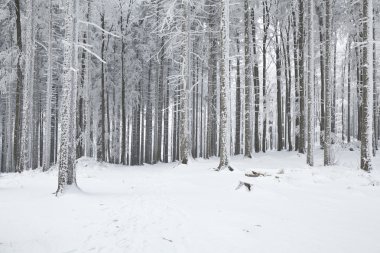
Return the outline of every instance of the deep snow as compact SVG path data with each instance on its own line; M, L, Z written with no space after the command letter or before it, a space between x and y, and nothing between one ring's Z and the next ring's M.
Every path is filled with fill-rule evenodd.
M146 252L151 253L187 252L196 253L219 252L238 253L251 252L264 253L291 252L376 253L380 251L380 157L374 158L375 170L369 174L358 170L358 152L339 151L337 166L322 167L322 153L317 149L315 168L305 166L306 157L293 152L272 152L256 155L251 159L233 157L231 163L236 170L216 172L211 169L217 167L218 159L191 161L191 165L164 164L128 167L97 163L90 159L80 159L78 166L77 179L80 190L71 189L62 196L56 197L52 193L57 189L57 169L44 173L38 170L15 174L0 175L0 253L30 253L97 252ZM270 175L266 177L246 178L244 173L253 169ZM254 184L251 193L244 188L234 190L241 179ZM277 174L282 168L285 174Z

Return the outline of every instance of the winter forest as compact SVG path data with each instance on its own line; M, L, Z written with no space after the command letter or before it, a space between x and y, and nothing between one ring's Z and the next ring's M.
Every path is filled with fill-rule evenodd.
M260 237L259 252L380 252L380 243L371 239L379 230L380 193L380 160L376 156L380 134L380 0L0 0L0 210L0 252L158 252L249 252ZM293 231L281 220L271 220L271 214L258 214L257 206L276 215L286 206L284 212L300 221L290 224L295 233L325 225L331 236L346 235L326 244L327 238L323 231L313 232L316 240L312 242L308 233L301 235L300 246L296 249L285 243L296 243L295 238L280 236ZM68 244L34 240L27 238L43 238L56 219L61 220L55 233L67 231L64 221L77 228L79 235ZM28 228L30 235L15 235L27 222L40 228ZM48 215L30 222L22 208L36 215ZM281 238L276 246L266 244L273 233ZM197 235L196 223L214 228ZM151 228L146 242L137 235L146 233L145 227ZM364 231L347 232L347 223ZM78 213L68 213L67 205L76 206ZM108 222L116 221L123 224L110 228ZM264 224L248 224L252 217ZM1 220L11 214L21 219ZM322 204L313 208L308 205L309 201ZM93 229L84 228L83 221L93 225ZM60 216L50 217L49 207ZM202 236L210 243L198 243ZM72 222L80 217L82 226ZM304 213L322 214L316 218ZM314 219L316 224L301 224ZM104 217L112 211L115 218ZM328 195L333 203L324 203ZM290 202L285 204L281 192ZM227 213L219 214L219 208ZM330 219L337 223L326 223Z

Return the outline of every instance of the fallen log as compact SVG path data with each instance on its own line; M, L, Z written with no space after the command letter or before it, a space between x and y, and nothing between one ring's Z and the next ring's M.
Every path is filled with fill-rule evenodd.
M253 171L249 172L251 173L246 173L245 176L250 177L255 177L266 176L270 176L268 175L267 174Z

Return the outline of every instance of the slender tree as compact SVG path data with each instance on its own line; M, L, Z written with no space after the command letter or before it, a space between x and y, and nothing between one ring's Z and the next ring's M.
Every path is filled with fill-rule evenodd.
M314 166L314 0L309 0L308 3L308 52L308 87L307 92L308 112L307 116L308 120L307 129L308 129L307 134L307 162L310 166Z
M325 41L326 62L325 71L325 84L326 88L325 99L325 122L324 129L325 127L324 140L324 165L327 166L332 165L331 140L331 118L332 96L332 86L330 78L331 58L331 51L330 47L331 43L331 28L331 7L330 0L326 0L326 21L325 32L326 30Z
M365 43L363 49L363 114L361 141L361 157L360 168L365 171L370 171L372 168L372 134L373 92L373 13L372 0L363 0L363 42Z

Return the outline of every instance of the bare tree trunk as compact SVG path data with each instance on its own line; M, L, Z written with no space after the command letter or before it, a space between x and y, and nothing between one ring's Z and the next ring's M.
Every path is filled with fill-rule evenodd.
M52 61L53 56L52 52L53 42L53 4L52 0L50 0L49 7L49 23L48 27L49 31L48 50L48 63L47 82L46 101L45 124L45 132L43 162L43 171L47 171L50 167L51 163L50 151L51 147L51 126L52 94L52 89L53 67L53 59Z
M298 25L299 23L298 30L298 51L299 61L298 65L299 69L299 76L300 108L300 112L299 119L300 117L299 139L299 150L298 148L299 153L305 153L305 120L306 116L305 103L305 90L304 59L304 32L305 34L304 27L304 9L303 0L298 0L299 16Z
M124 64L125 58L125 47L124 28L123 17L123 13L121 13L120 18L120 25L122 37L121 40L121 80L122 84L121 95L121 133L122 131L121 138L121 163L125 165L127 164L126 153L126 139L127 137L126 132L127 128L126 123L126 105L125 101L126 91L125 68Z
M166 91L165 95L164 112L164 136L163 141L164 153L163 151L164 158L163 162L168 163L169 161L169 113L170 93L170 88L169 84L170 70L171 66L169 63L167 69L167 74L165 90Z
M322 6L318 6L316 10L317 11L319 27L320 52L320 67L321 79L320 77L321 83L320 104L320 144L322 148L323 146L324 133L325 119L325 59L324 55L325 52L323 47L324 43L324 35L323 31L324 27L324 22L322 12Z
M256 30L255 17L254 13L254 9L252 6L251 11L251 16L252 38L252 44L253 50L252 50L254 61L253 72L254 94L254 107L255 129L254 138L255 151L257 154L260 150L259 124L260 99L260 93L259 74L258 57L257 53ZM246 148L249 153L246 153L246 156L251 157L252 153L252 134L250 129L246 137L250 139L245 141L248 145L248 143L251 145ZM248 70L246 70L245 74L249 74ZM248 94L251 94L250 90ZM245 126L250 128L250 126ZM251 118L251 115L248 116ZM245 60L249 60L249 58Z
M277 150L280 151L283 149L283 132L282 115L283 111L282 110L282 96L281 85L282 87L281 80L281 68L280 47L280 42L278 36L279 36L278 32L279 26L278 22L276 19L275 30L275 41L276 45L275 47L276 61L277 93L277 146Z
M351 39L349 42L348 49L348 53L347 80L347 94L348 98L347 101L347 142L350 143L351 141L351 49Z
M218 170L224 169L228 166L229 162L227 151L227 142L228 138L227 133L227 127L228 110L227 106L228 104L227 93L229 78L229 0L223 0L222 5L221 35L221 44L222 54L220 66L221 73L220 86L220 126L219 147L220 161L218 166Z
M216 99L217 74L218 48L218 39L214 32L218 30L219 26L218 25L219 16L218 9L214 2L210 0L208 3L209 8L208 9L209 15L208 20L209 26L210 31L208 35L209 43L208 68L208 102L207 109L208 107L207 118L207 139L206 158L217 155L217 126Z
M185 22L182 25L182 32L186 34L186 40L182 48L182 52L183 54L181 67L182 77L182 87L180 95L180 109L181 113L180 118L179 136L180 148L180 159L182 164L187 164L189 160L189 142L188 115L189 117L188 108L189 89L190 81L190 33L190 5L187 0L186 5L183 2L181 5Z
M22 67L21 69L22 61L22 55L23 51L22 42L22 34L21 17L21 13L20 0L14 0L15 5L16 21L16 32L17 36L16 38L18 50L17 69L17 79L16 90L15 113L14 129L13 152L13 160L14 166L13 170L20 172L19 168L20 166L20 161L19 159L21 150L21 131L22 127L21 123L22 113L22 106L23 80Z
M308 92L307 90L308 98L308 120L307 143L307 161L308 165L313 166L314 164L314 0L308 0L308 16L309 14L308 21Z
M100 162L106 161L105 146L105 108L105 69L103 61L101 64L101 79L100 96L99 117L98 121L97 146L97 160ZM101 56L102 59L104 59L105 45L105 35L103 31L102 33ZM103 12L99 15L101 15L101 27L104 31L105 27L105 14L104 9Z
M241 134L240 129L241 131L241 86L240 81L241 83L240 76L240 62L239 55L236 60L236 65L237 69L236 76L236 112L235 133L235 155L239 155L241 152L240 140ZM239 34L237 34L238 39L237 37L236 43L237 49L238 56L240 52L239 38ZM248 13L249 10L244 11Z
M152 87L152 83L151 85L152 80L151 75L152 77L152 61L149 61L148 80L148 89L147 100L146 121L146 131L145 152L145 162L151 164L152 162L152 119L153 121L152 112L153 108L152 107L152 98L153 100L152 92L153 94Z
M376 43L373 43L373 156L377 155L376 154L376 150L378 150L378 134L377 130L378 120L377 108L378 102L378 96L376 79L377 75L377 66L376 61L377 63L376 52ZM375 27L376 21L374 16L373 21L373 41L376 41L376 31Z
M365 171L370 171L372 168L372 130L373 95L373 28L373 13L372 0L363 0L363 41L365 44L363 48L363 113L363 119L361 131L362 131L361 138L361 159L360 168Z
M244 124L244 132L245 140L244 155L249 158L252 157L252 141L251 118L251 79L250 81L251 72L249 43L249 11L248 0L244 0L244 5L245 9L244 14L244 59L245 93ZM252 31L253 39L253 50L257 49L256 48L255 37L255 30ZM251 23L253 25L252 29L255 29L254 18L254 12L251 12L252 16ZM240 75L239 80L240 82Z
M326 0L326 30L325 43L326 61L325 72L326 70L325 77L326 77L325 82L326 87L325 108L325 123L324 146L324 165L327 166L332 165L331 148L331 123L332 91L332 87L330 77L331 57L331 51L330 47L331 43L331 31L330 27L331 17L331 11L330 0Z
M299 150L299 134L300 128L299 101L300 94L299 93L299 62L298 49L297 45L298 45L296 13L295 12L296 6L293 6L292 15L293 23L292 21L293 35L293 47L294 61L295 81L294 85L295 95L295 117L296 115L295 124L295 150Z
M61 117L60 155L59 162L58 187L56 194L63 193L66 186L76 182L70 178L70 174L75 177L74 171L69 171L74 168L70 166L72 157L70 153L71 143L70 145L71 126L70 128L71 121L70 117L72 102L74 82L72 72L73 57L74 45L74 19L75 21L74 12L75 0L67 0L65 7L65 41L64 45L63 86L62 90Z
M332 86L333 102L331 116L332 114L332 121L331 130L333 134L334 132L334 136L332 141L335 142L336 134L336 89L336 70L337 64L336 66L337 56L337 39L335 34L334 44L334 48L333 65L333 82Z
M269 16L269 11L268 0L264 0L263 5L263 23L264 27L263 32L264 32L263 39L263 44L262 48L263 54L263 87L262 85L263 93L263 128L262 147L262 151L266 153L266 143L267 123L267 116L266 109L267 111L266 102L266 82L267 74L266 70L267 66L267 60L266 56L267 52L267 45L268 31L270 23Z

